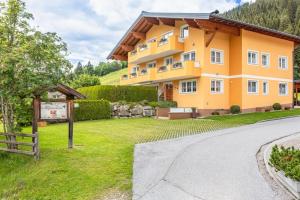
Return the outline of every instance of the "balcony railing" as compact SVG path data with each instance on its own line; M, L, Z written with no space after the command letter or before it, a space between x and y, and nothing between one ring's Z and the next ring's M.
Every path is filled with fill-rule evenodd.
M136 50L130 52L128 58L128 62L134 64L139 64L145 62L146 62L171 55L185 51L184 50L184 43L180 41L178 36L173 35L167 38L164 37L159 39L160 40L155 40L150 42L138 45Z
M200 77L201 75L201 68L196 66L196 62L192 61L187 61L181 62L177 61L173 65L163 66L152 68L145 68L139 71L132 76L132 74L129 75L130 78L125 79L121 78L121 83L122 85L131 84L139 84L161 82L163 81L178 80L182 79Z

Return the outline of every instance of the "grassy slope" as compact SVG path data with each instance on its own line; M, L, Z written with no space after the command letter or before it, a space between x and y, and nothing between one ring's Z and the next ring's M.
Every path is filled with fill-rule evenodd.
M119 119L105 120L81 122L75 123L74 134L76 147L72 150L67 150L67 124L61 124L50 125L39 130L41 146L41 160L37 162L30 157L3 153L0 153L0 199L92 199L99 197L107 191L111 189L119 190L123 192L130 193L131 189L132 165L134 144L145 140L149 141L180 136L197 132L201 132L252 123L265 119L290 115L300 115L300 109L289 111L238 115L232 116L228 116L210 117L209 119L193 120L178 120L174 121L164 120L156 120L148 118L132 119ZM26 128L24 132L30 132L30 128Z
M119 70L111 73L100 78L101 84L104 85L119 85L120 83L120 79L121 75L126 74L127 74L127 68L124 69L120 70Z

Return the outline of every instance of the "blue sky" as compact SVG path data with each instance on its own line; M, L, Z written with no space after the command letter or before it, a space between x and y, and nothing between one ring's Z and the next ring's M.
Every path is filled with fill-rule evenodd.
M135 20L142 10L148 11L165 12L211 12L217 9L222 12L236 6L240 3L249 2L250 0L162 0L25 0L28 10L34 15L35 19L32 24L45 32L57 32L64 40L68 44L68 48L70 53L69 58L73 63L80 61L84 63L90 61L95 64L100 61L104 61L106 57L134 20Z

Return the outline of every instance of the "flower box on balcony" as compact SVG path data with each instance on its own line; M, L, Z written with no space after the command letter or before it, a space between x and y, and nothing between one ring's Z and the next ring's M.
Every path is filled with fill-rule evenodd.
M141 75L146 75L147 73L147 69L142 69L141 71Z
M183 67L182 62L176 62L174 63L172 68L174 69L178 69Z
M158 47L159 46L166 44L168 41L168 39L166 38L161 38L158 43Z
M129 54L133 56L137 54L137 50L132 50L134 51L130 51L132 52Z
M167 66L161 66L160 68L159 66L158 72L163 72L167 71Z
M139 45L140 52L141 51L143 51L147 49L148 47L148 45L146 44L143 44Z
M122 79L124 80L128 79L128 75L122 75Z
M132 78L133 77L137 77L137 73L135 72L130 74Z

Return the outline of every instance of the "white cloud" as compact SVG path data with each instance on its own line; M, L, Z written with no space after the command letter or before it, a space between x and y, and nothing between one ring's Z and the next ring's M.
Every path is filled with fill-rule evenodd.
M25 0L29 10L35 17L34 25L38 25L41 30L47 32L56 32L68 43L70 54L69 59L73 61L80 60L84 62L90 60L94 63L105 60L106 57L113 48L124 33L131 24L138 16L142 10L156 12L211 12L217 9L222 12L231 8L237 5L236 0L212 0L210 1L204 0L118 0L52 0ZM242 0L243 3L251 0Z

